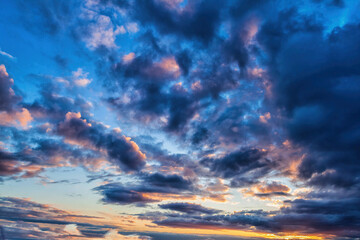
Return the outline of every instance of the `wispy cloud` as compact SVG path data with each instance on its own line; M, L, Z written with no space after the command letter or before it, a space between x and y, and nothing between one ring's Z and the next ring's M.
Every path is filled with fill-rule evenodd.
M16 60L16 58L10 54L6 52L1 50L1 47L0 49L0 55L7 57L13 60Z

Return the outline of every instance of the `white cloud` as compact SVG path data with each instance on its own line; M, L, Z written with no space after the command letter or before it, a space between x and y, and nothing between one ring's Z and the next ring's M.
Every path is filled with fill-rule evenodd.
M0 49L0 55L2 55L9 58L13 60L16 59L16 58L8 53L3 51Z
M69 224L64 227L64 231L70 234L71 235L78 236L82 236L81 232L77 229L77 225L75 224Z
M147 236L131 235L124 235L120 234L115 230L111 230L105 235L105 239L108 240L151 240L152 238Z
M84 10L81 16L85 21L89 21L88 25L83 29L82 38L88 48L93 50L99 47L103 46L109 48L116 48L118 47L115 42L116 40L116 35L123 34L125 30L123 26L118 26L111 21L110 17L104 15L100 15L92 11L88 10Z
M139 29L137 23L133 22L132 23L128 23L126 26L128 32L131 33L135 33L139 31Z
M125 34L126 32L126 30L123 25L119 26L118 26L115 32L117 34Z
M87 77L89 73L85 72L84 72L82 68L78 68L77 70L72 72L72 76L74 84L80 87L85 87L89 84L90 84L92 80Z

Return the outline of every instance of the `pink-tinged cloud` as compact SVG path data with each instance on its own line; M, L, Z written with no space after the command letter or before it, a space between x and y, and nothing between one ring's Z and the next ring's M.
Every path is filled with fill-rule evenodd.
M175 10L179 9L179 4L180 4L185 0L155 0L160 4L161 4L165 6L169 9Z
M179 77L181 73L180 68L178 64L173 56L169 57L162 58L160 62L156 62L152 65L144 70L145 74L149 77L155 79L165 80L166 79L175 79Z
M78 68L75 72L74 70L72 74L73 82L74 82L76 86L81 87L85 87L89 84L90 84L92 80L88 78L88 74L90 73L84 72L82 68Z
M135 57L135 53L131 52L132 53L127 54L122 57L122 61L126 64L132 62L132 61Z
M9 126L20 126L24 128L28 127L27 126L33 119L30 113L26 108L22 108L21 111L15 112L10 112L10 113L3 111L5 112L0 112L0 125Z

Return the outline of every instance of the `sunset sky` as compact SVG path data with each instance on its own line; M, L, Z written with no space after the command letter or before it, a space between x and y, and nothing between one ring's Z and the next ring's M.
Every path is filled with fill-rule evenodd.
M360 238L360 1L354 0L114 0L0 0L0 239L72 239L169 240L354 239Z

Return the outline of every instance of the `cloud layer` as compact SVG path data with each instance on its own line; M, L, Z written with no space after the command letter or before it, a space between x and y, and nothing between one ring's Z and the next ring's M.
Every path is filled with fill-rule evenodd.
M360 20L357 13L360 5L354 1L309 0L298 4L283 1L147 0L26 1L18 0L4 4L0 14L0 24L5 38L0 40L0 63L0 186L8 191L0 200L0 220L9 239L53 239L70 238L129 239L164 239L155 232L175 231L179 234L196 230L223 230L226 234L281 238L305 238L354 239L360 237L360 163L360 44ZM84 187L94 206L106 212L113 208L131 221L120 227L87 214L77 214L23 198L23 186L29 186L29 197L51 183L63 186L60 194L65 194L65 184L76 183ZM74 178L58 179L66 170L74 171Z

